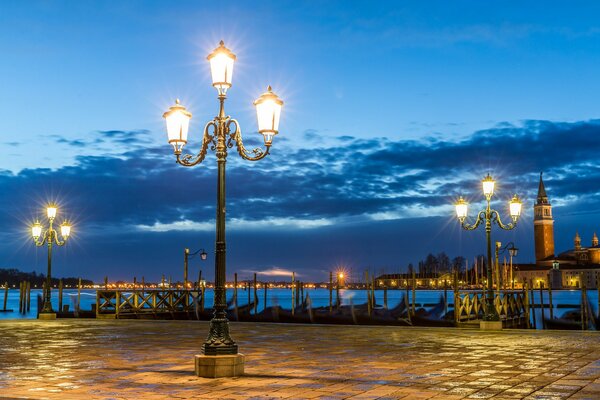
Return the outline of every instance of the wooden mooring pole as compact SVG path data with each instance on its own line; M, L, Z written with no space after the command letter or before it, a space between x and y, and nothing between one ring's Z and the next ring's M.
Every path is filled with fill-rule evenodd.
M21 281L19 284L19 313L22 313L23 311L23 283L25 283Z
M234 273L234 311L236 319L237 320L239 320L238 311L238 278L237 273Z
M542 329L544 329L546 328L545 319L544 304L543 293L543 282L540 282L540 288L539 286L540 296L540 303L541 311L542 325Z
M329 311L331 314L332 310L332 303L333 281L333 273L334 272L330 271L329 276Z
M267 306L267 296L268 288L268 284L265 280L264 285L264 303L263 310L266 310Z
M4 293L3 310L5 311L7 310L6 306L7 308L8 289L8 282L5 282L4 289Z
M414 269L412 271L412 315L415 315L416 309L416 273Z
M535 308L534 289L533 281L531 278L530 283L530 299L532 307L531 306L531 311L533 323L533 329L537 329L537 325Z
M80 310L81 292L82 284L82 280L80 277L78 280L78 284L77 301L77 306L76 308L78 312Z
M553 309L552 290L552 285L550 279L550 275L548 275L548 287L549 307L549 319L552 320L554 319L553 314Z
M294 294L295 288L295 274L296 273L292 272L291 292L291 301L292 299L291 308L291 312L293 316L295 312L295 292Z
M61 312L63 311L63 281L61 278L59 281L59 286L58 290L59 294L59 302L58 311Z
M527 328L530 329L531 327L530 306L529 292L527 287L527 283L525 282L524 281L522 289L524 297L524 302L526 321Z
M387 311L388 307L388 301L387 290L387 286L384 286L384 294L383 292L384 298L384 307Z
M366 271L365 272L366 291L367 297L367 308L368 314L370 317L371 313L371 309L372 305L371 301L371 295L369 287L369 283L370 283L368 270Z
M248 310L248 314L251 314L252 309L250 305L251 305L251 294L250 285L250 281L249 279L246 283L247 298Z
M30 311L31 295L31 282L27 280L26 287L27 296L26 301L26 311L28 312Z
M258 274L254 273L253 287L254 293L254 313L256 316L257 312L258 303L257 288L257 275Z

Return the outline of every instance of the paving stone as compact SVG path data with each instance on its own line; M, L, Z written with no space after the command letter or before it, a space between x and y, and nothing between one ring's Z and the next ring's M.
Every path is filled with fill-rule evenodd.
M4 321L0 322L0 397L48 399L209 399L424 399L600 399L600 335L589 332L529 331L525 330L482 332L476 330L361 326L326 326L244 323L231 323L232 336L246 356L245 375L238 378L203 379L194 375L194 359L208 330L208 323L195 321L69 320L39 321Z

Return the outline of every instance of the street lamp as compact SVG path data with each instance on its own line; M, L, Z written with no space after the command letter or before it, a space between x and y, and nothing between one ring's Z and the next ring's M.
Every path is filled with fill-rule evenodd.
M497 246L496 247L496 267L498 270L498 263L499 255L504 253L508 250L510 257L510 273L511 289L514 289L513 270L513 257L516 257L518 253L518 248L514 247L514 243L512 242L507 243L504 247L501 246L501 242L496 242Z
M51 301L51 274L52 252L53 243L59 246L65 245L71 233L71 224L66 220L60 225L60 232L62 240L59 240L58 233L54 230L53 225L58 209L56 205L51 204L46 207L46 214L49 222L49 226L45 231L39 220L36 220L31 227L31 234L34 241L35 245L39 247L47 243L48 249L47 268L46 289L43 308L40 312L40 317L45 318L55 318L56 316L52 308Z
M225 114L224 105L227 91L232 85L233 68L236 57L222 42L207 58L210 63L213 86L217 89L220 106L218 115L205 125L201 148L197 155L182 154L182 149L186 145L190 120L192 116L178 100L163 116L166 120L168 140L173 146L177 162L183 166L190 167L200 164L204 159L209 147L216 153L218 170L217 183L217 204L215 258L215 295L214 316L210 323L210 330L207 338L202 347L202 356L196 356L196 373L201 376L235 376L243 373L243 356L238 354L238 346L230 336L228 321L226 317L226 294L225 290L226 270L225 207L225 168L228 150L235 145L240 156L245 160L258 161L268 155L274 137L278 132L283 101L273 92L270 86L255 102L258 124L258 131L263 137L265 149L257 148L249 152L243 144L241 128L238 121ZM223 365L231 365L232 361L219 361L216 356L232 356L234 366L224 373L225 368L215 368L219 362Z
M190 252L189 248L185 248L184 251L184 289L187 289L188 285L188 262L190 258L192 258L199 253L200 253L200 257L202 261L206 260L207 258L207 254L204 249L200 249L193 253L190 253Z
M494 295L492 285L492 267L493 263L491 245L491 232L492 222L496 222L501 229L508 230L514 229L520 216L522 204L516 193L509 203L509 209L512 222L506 225L502 223L499 212L490 208L491 199L494 193L495 181L489 174L482 180L482 188L487 204L486 208L477 214L477 218L474 224L470 225L466 222L468 214L468 204L461 196L455 204L456 214L458 219L465 230L475 230L484 221L487 241L487 257L488 261L486 270L487 280L486 309L484 319L487 321L500 321L499 316L494 305Z

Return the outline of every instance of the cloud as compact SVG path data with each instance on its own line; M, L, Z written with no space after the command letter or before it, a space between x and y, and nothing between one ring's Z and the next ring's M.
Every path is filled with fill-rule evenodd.
M568 123L544 121L526 121L518 125L504 124L473 133L470 137L457 141L444 141L438 138L426 138L420 141L393 141L386 138L360 139L344 136L333 144L307 149L275 147L270 156L258 163L248 163L238 158L235 152L230 153L227 176L227 199L229 227L242 230L278 228L299 229L315 229L349 220L383 220L447 214L451 212L451 203L460 193L475 201L480 200L478 181L489 171L498 178L498 198L506 200L516 191L530 205L534 199L539 171L543 170L556 205L585 204L587 210L600 210L597 183L600 179L600 169L597 165L596 139L600 133L600 121ZM162 232L179 230L206 231L213 229L216 182L214 157L211 153L201 166L194 168L184 168L175 164L170 148L149 146L142 152L135 149L115 155L79 156L75 165L56 169L27 169L15 174L0 173L0 186L6 194L0 201L6 211L23 202L26 195L59 181L61 190L68 194L70 206L86 215L87 222L92 226ZM123 142L147 136L147 131L99 131L100 136Z
M265 270L243 270L240 272L251 273L255 273L258 275L273 277L283 276L288 278L292 276L293 271L288 270L276 267L275 267ZM301 275L296 274L297 277Z
M274 146L270 156L257 163L244 162L232 150L227 165L227 221L228 239L251 256L238 255L232 259L236 266L249 268L253 265L277 265L285 269L311 271L318 275L327 270L331 257L340 257L343 263L354 263L358 252L364 265L372 265L385 259L406 260L414 252L461 249L461 239L448 233L457 231L451 203L461 194L475 205L482 200L479 180L489 171L499 180L494 208L506 212L505 202L516 192L525 200L522 246L529 240L531 207L535 199L539 174L542 169L555 213L568 228L563 236L557 231L557 249L568 247L574 230L585 221L589 225L600 212L600 167L597 163L597 138L600 134L600 121L563 122L525 121L518 124L503 123L458 140L431 139L394 141L387 138L360 139L348 136L330 138L313 148L294 148L287 145ZM135 263L151 251L154 259L146 262L167 263L165 242L175 249L178 256L183 242L200 237L204 247L214 239L216 184L216 164L212 152L199 167L185 168L177 165L168 145L139 147L115 154L79 155L74 164L55 169L31 168L18 172L0 171L1 208L0 223L8 228L1 233L3 239L22 238L28 223L42 211L44 202L54 200L60 202L60 216L74 220L74 234L86 248L103 245L109 252L94 253L97 261L84 257L73 261L91 263L101 269L122 257L103 258L115 253ZM103 136L108 140L130 138L126 131L110 132ZM2 248L6 251L24 246L9 241ZM391 251L376 251L384 242ZM146 133L131 135L145 137Z

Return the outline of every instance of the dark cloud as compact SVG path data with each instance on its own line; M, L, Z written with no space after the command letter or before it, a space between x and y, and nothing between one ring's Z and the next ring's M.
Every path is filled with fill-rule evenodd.
M286 219L335 221L335 225L300 231L305 238L316 236L327 242L327 247L346 246L352 231L341 233L343 225L352 223L357 237L364 241L364 234L385 222L374 222L371 217L398 219L398 226L407 227L410 221L426 215L438 216L452 226L451 208L440 210L438 206L447 206L460 194L479 201L479 179L489 171L499 178L499 198L506 200L516 191L523 196L528 211L534 201L539 171L545 171L545 179L558 215L591 214L600 214L599 186L600 169L597 165L597 139L600 133L600 121L561 123L545 121L527 121L519 125L501 124L458 141L445 141L435 138L395 141L384 138L364 139L342 136L333 144L313 148L295 149L276 143L270 156L257 163L244 162L231 150L227 173L228 217L258 223ZM121 253L132 239L139 253L142 245L135 238L152 233L140 233L134 226L172 223L183 220L209 224L215 216L216 179L214 154L209 154L202 166L187 168L176 165L170 148L165 146L132 150L115 156L79 156L75 165L56 169L26 169L16 174L0 172L1 206L5 211L2 222L4 226L15 226L15 222L5 215L17 215L22 220L32 217L38 204L30 199L41 199L48 193L65 201L65 211L75 215L89 241L114 236L120 238L113 246ZM115 131L98 131L90 140L103 140L124 144L149 142L149 131ZM289 258L294 249L300 250L301 236L295 236L295 243L281 249ZM290 268L281 257L278 264L246 265L247 268L277 267ZM275 229L291 232L299 227L285 224ZM261 232L266 244L273 240L275 233ZM244 235L246 230L231 231L241 242ZM185 232L155 234L182 237ZM317 135L317 131L307 130L303 136ZM79 142L63 141L79 148ZM344 236L346 243L335 239ZM256 262L267 262L264 256ZM255 238L257 233L246 233Z

